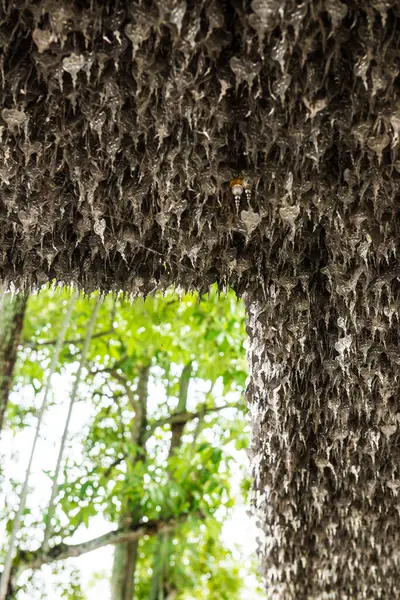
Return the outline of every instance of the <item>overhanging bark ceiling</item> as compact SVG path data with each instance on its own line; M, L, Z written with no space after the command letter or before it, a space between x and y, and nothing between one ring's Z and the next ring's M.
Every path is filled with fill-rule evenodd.
M53 279L77 282L83 289L122 289L136 294L173 284L204 290L213 282L230 285L247 295L253 376L248 393L255 407L254 447L260 505L268 538L265 562L269 597L300 600L400 598L398 538L400 534L399 341L399 66L400 2L388 0L337 1L247 0L38 1L4 0L0 12L1 143L0 148L0 281L31 288ZM237 207L228 183L235 176L245 176L251 186L250 199L244 193Z

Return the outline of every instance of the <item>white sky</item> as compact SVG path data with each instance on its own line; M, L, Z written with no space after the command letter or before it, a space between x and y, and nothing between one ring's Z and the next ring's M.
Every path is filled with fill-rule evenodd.
M53 393L56 405L50 409L46 415L42 430L42 436L37 447L30 484L33 491L28 500L28 507L36 507L40 512L40 506L45 506L49 499L51 482L45 471L53 471L69 400L68 395L71 382L70 378L55 376L53 380ZM68 559L68 563L79 568L81 572L81 579L87 600L109 600L109 576L111 572L113 547L106 547L74 559ZM224 524L223 537L226 547L230 548L244 565L254 557L256 548L256 536L261 534L257 530L253 520L247 513L249 507L239 502L233 510L231 516ZM7 447L7 455L5 463L5 475L22 481L33 440L34 427L25 430L14 437L7 433L2 435L2 448ZM79 445L78 440L91 415L91 407L83 402L79 402L75 405L70 430L70 440L76 440L69 445L68 453L79 456ZM88 529L82 528L76 533L71 541L78 543L98 536L110 530L110 524L100 517L91 519ZM233 489L239 490L242 467L249 466L246 451L237 452L233 449L237 458L237 466L231 468ZM255 576L246 576L242 600L252 600L265 599L265 595L257 592L257 580ZM60 595L55 584L61 575L53 576L49 567L43 567L42 572L51 600L62 600ZM7 489L6 485L0 494L0 515L4 508L4 500ZM12 400L32 404L32 397L21 396ZM41 600L30 593L24 596L23 600ZM32 547L37 547L41 541L40 537L32 540ZM0 523L0 536L4 539L5 532ZM160 398L160 390L155 394L150 393L150 397ZM42 397L37 397L35 401L39 405ZM103 573L103 579L95 576L99 573ZM192 390L192 403L196 394ZM248 569L243 570L248 573Z

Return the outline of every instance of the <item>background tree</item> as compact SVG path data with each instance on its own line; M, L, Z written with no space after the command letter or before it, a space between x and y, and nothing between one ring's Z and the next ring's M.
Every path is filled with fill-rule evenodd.
M109 544L115 545L111 582L112 600L182 600L188 598L239 599L243 572L237 562L221 541L222 524L234 501L230 488L230 466L233 449L247 446L247 436L241 394L247 374L243 348L244 318L242 308L232 295L220 298L214 291L208 298L179 297L172 293L130 303L123 298L107 297L101 306L82 372L82 383L74 410L85 410L90 416L83 431L70 433L54 508L28 506L29 516L24 525L13 573L31 569L26 585L37 586L36 568ZM69 297L65 291L31 296L24 332L24 348L19 357L16 384L20 390L35 383L35 393L40 396L48 360L55 342L54 327ZM65 382L69 381L79 362L94 301L81 297L76 303L66 342L63 346L58 371ZM74 545L74 539L87 527L89 536L95 517L110 523L110 533ZM75 600L83 596L76 575L71 573L72 586L65 597ZM48 548L39 546L45 526L51 533ZM21 424L10 415L10 426L17 430ZM28 537L36 539L36 545L26 541ZM58 405L56 394L53 399L54 408Z
M15 553L15 549L17 537L20 531L21 523L21 518L24 512L28 493L28 489L32 466L43 420L47 407L48 396L51 389L52 379L54 373L57 365L60 352L65 339L65 335L70 321L77 293L74 293L65 312L52 355L41 407L38 413L35 432L30 453L23 483L18 500L18 506L12 524L10 536L7 545L7 549L0 581L0 600L5 600L9 590L11 582L11 571ZM54 480L51 499L54 495L53 489L57 482L57 468ZM88 339L87 346L90 338L91 328L89 326L87 335ZM45 546L48 538L45 530L45 536L43 545ZM79 369L76 380L78 381ZM63 446L61 443L60 454ZM82 363L84 354L82 355L81 362ZM50 508L52 505L52 501L50 501Z
M4 418L8 403L17 354L18 347L23 326L24 316L26 307L27 297L24 293L13 296L5 292L4 294L0 288L0 437L3 426Z

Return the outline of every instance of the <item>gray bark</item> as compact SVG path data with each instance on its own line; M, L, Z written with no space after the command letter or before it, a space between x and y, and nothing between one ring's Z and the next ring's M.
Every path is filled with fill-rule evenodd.
M27 300L27 296L23 294L19 294L12 298L7 294L0 296L0 436L4 424L4 420L9 398L17 355L18 346L21 340L21 336Z
M253 373L249 388L254 418L254 465L260 502L260 527L269 540L263 562L270 592L284 600L398 598L400 578L398 496L400 485L400 430L398 425L400 272L399 201L399 61L400 7L396 0L296 2L292 0L182 2L177 14L175 2L135 2L108 0L84 2L57 1L58 18L48 2L24 2L11 0L2 3L1 127L0 280L34 288L47 279L74 281L84 289L121 290L136 296L172 286L205 292L213 282L229 285L250 301ZM253 188L235 199L229 184L243 175ZM82 23L87 24L87 48L82 49Z

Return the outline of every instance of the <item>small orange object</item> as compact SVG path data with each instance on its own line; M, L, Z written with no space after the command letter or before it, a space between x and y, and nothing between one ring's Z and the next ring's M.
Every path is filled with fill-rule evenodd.
M231 189L235 186L240 186L244 187L244 178L242 177L239 177L232 179L229 184L229 186Z

